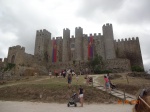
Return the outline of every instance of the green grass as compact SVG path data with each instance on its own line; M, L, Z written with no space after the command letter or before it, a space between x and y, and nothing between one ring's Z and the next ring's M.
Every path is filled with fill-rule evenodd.
M138 94L139 90L144 87L150 87L150 80L144 79L139 77L135 77L127 76L127 78L125 73L121 74L123 73L118 74L120 73L117 74L122 76L119 78L112 79L111 82L116 85L117 89L124 91L122 90L124 90L128 93L135 95ZM102 77L104 76L100 77L96 80L102 85L104 85L104 77ZM128 82L127 80L128 78Z
M84 101L88 103L96 103L113 102L118 100L118 99L107 93L99 90L90 86L85 85L85 81L84 76L79 76L79 80L77 84L76 79L74 76L70 90L68 87L67 79L61 78L49 78L45 80L37 81L30 81L27 83L23 83L15 86L0 88L0 100L13 100L30 101L34 101L51 102L64 103L68 102L68 100L74 92L78 93L79 89L79 85L82 85L84 89L85 93L84 94ZM42 95L41 99L40 96L40 95Z

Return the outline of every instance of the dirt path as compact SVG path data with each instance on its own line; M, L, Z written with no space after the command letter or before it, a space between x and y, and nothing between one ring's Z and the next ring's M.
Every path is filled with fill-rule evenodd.
M0 112L133 112L131 111L133 107L132 105L124 104L126 105L120 104L89 104L91 105L85 104L84 107L67 107L67 104L48 103L29 102L24 102L8 101L0 101Z

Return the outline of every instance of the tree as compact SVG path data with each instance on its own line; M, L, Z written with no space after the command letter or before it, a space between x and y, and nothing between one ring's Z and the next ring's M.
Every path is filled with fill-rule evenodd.
M138 66L133 66L131 67L132 71L139 72L144 72L144 69L142 67Z
M102 68L103 63L102 58L101 56L96 54L94 58L89 61L89 65L94 73L95 72L97 71L97 72L101 70Z

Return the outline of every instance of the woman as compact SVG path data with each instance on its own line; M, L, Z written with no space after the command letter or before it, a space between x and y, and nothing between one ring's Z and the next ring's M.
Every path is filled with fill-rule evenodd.
M104 76L105 84L105 85L106 92L108 88L110 92L111 91L110 84L109 80L108 80L107 76Z
M70 88L72 80L72 78L71 74L68 74L68 88Z
M84 92L83 94L84 91L81 85L80 84L79 93L79 97L81 105L82 108L83 106L83 100Z
M49 72L50 79L52 75L51 69Z
M137 103L133 109L133 112L150 112L150 88L146 90L144 89L143 89L138 98Z

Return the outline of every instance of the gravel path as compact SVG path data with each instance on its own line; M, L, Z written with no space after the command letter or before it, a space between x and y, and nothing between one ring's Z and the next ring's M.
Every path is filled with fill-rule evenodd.
M125 104L126 105L120 104L88 104L90 105L86 104L85 103L84 107L67 107L67 104L48 103L29 102L25 102L11 101L0 101L0 112L132 112L133 105ZM78 105L80 105L79 103Z

